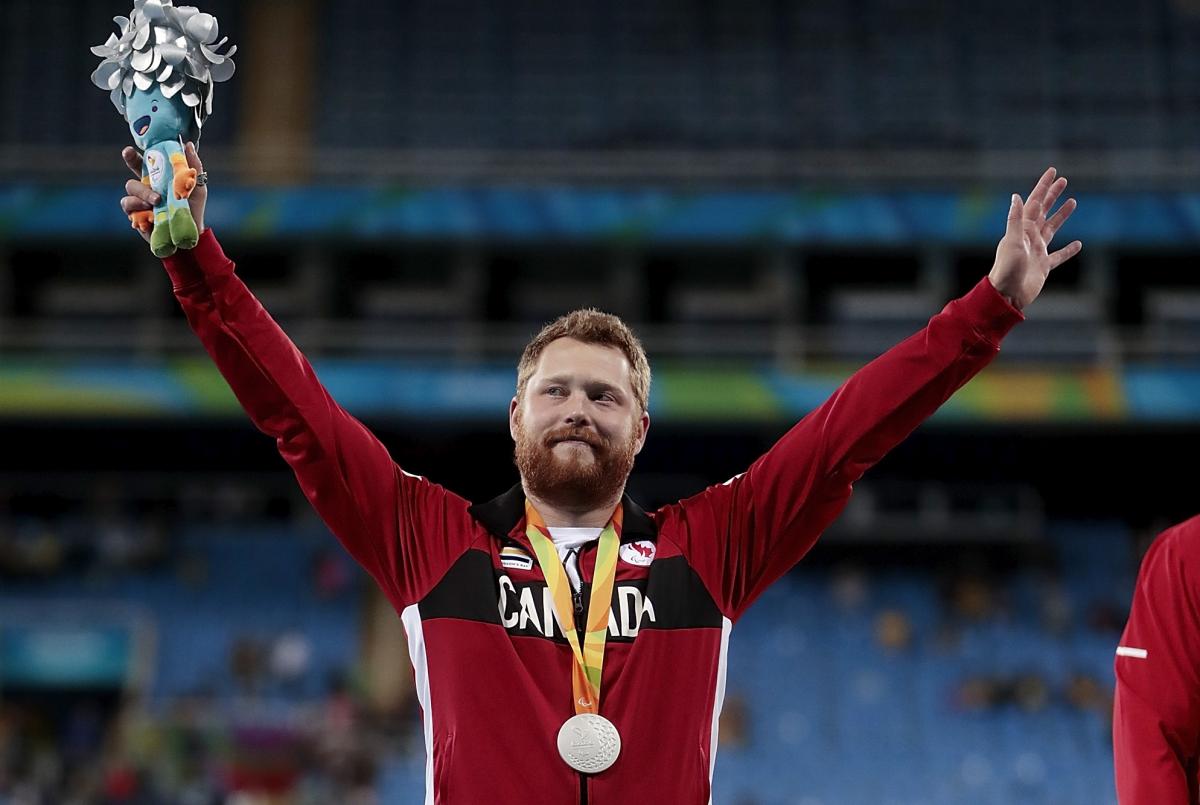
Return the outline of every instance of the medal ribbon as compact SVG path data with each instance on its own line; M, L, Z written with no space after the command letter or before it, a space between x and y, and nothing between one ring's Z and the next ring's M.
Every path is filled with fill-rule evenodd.
M611 604L623 517L622 505L618 504L612 516L600 535L591 592L588 603L586 627L581 647L574 620L572 588L543 519L530 502L526 500L527 534L548 586L559 624L573 652L572 681L575 712L598 714L604 650L608 631Z

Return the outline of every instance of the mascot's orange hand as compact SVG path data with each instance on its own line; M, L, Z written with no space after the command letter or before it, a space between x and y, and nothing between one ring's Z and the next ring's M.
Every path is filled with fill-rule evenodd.
M131 222L131 227L143 233L149 233L153 227L153 212L148 209L143 211L136 211L129 214Z
M175 198L180 200L189 198L196 185L197 172L195 168L188 167L186 168L176 168L174 176L173 187Z

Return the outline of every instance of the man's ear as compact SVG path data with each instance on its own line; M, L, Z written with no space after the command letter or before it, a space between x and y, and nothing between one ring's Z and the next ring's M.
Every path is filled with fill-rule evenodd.
M517 430L516 425L518 406L519 405L518 398L515 396L510 400L509 415L510 435L515 443L517 440Z
M640 453L647 437L650 424L650 418L648 412L643 412L639 419L638 426L640 429L640 433L634 453L636 455Z

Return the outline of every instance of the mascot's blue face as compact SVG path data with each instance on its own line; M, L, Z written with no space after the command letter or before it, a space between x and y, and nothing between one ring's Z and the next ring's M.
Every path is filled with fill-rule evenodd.
M135 90L134 94L127 100L126 115L136 145L143 151L150 145L167 140L175 140L185 132L190 111L179 96L166 100L159 86L155 85L148 90Z

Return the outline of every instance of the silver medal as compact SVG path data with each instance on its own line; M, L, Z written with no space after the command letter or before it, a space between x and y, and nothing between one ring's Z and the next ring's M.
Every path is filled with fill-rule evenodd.
M592 774L604 771L614 763L620 753L621 741L618 731L609 720L597 714L585 713L575 715L563 724L557 736L557 746L563 760L576 771Z

